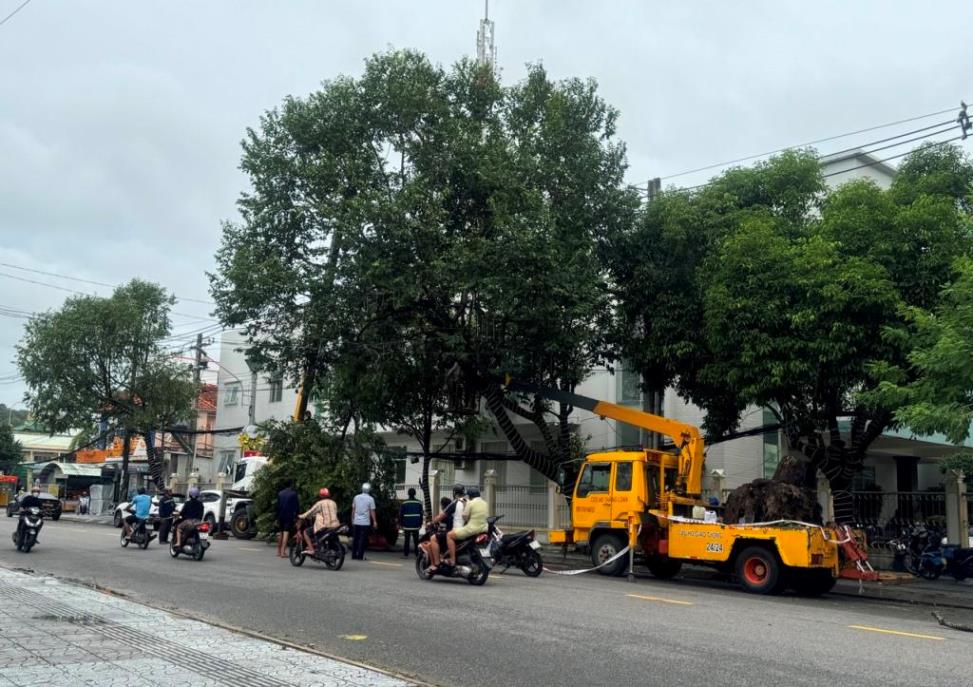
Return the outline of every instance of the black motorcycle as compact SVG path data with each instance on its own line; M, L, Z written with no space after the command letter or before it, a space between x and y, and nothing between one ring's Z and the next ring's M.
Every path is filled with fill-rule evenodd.
M540 575L543 569L543 562L540 552L541 545L536 539L534 530L505 534L495 525L504 516L500 515L488 518L489 534L492 541L490 545L491 553L495 566L505 565L504 572L511 567L516 567L520 569L529 577L536 577Z
M147 521L139 518L132 529L131 533L127 538L123 529L120 536L120 544L123 548L127 547L130 542L134 543L142 549L147 549L148 545L156 536L155 532L150 532L147 526Z
M18 551L28 553L37 542L38 535L43 523L42 511L39 507L33 506L20 514L19 525L12 536L13 541Z
M172 558L177 558L180 553L190 556L197 561L201 561L210 545L209 534L209 524L205 522L200 522L194 526L191 530L183 535L182 541L181 545L177 548L175 542L176 538L174 534L169 541L169 552Z
M289 551L289 559L292 565L296 567L302 566L307 557L324 564L330 570L340 570L345 560L346 548L339 539L339 535L346 534L348 529L345 525L337 528L327 529L317 534L311 534L315 541L315 549L313 553L307 551L302 529L298 529L290 544Z
M416 573L422 580L431 580L436 576L465 579L472 585L481 586L487 581L492 565L492 558L489 534L484 533L457 543L455 565L448 565L443 563L432 573L426 572L430 566L427 549L429 539L434 536L434 532L425 532L420 534L420 543L419 552L416 558Z

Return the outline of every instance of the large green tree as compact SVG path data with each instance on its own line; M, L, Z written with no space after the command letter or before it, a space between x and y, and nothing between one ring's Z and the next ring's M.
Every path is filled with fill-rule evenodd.
M60 309L42 314L30 320L17 347L18 364L27 386L25 398L35 422L52 432L90 426L94 420L106 420L112 430L123 435L124 452L121 479L117 483L121 495L128 493L128 463L129 441L134 434L148 435L189 415L196 389L186 370L172 359L160 342L170 334L169 310L174 299L159 286L136 279L116 289L110 297L80 296L69 298ZM162 484L163 466L153 451L149 451L150 471L157 484Z
M972 244L960 191L968 186L969 164L950 147L918 149L904 164L891 189L884 190L867 181L854 181L829 192L813 152L790 152L750 168L731 170L696 192L669 191L649 206L631 232L605 238L602 249L619 289L617 336L622 354L631 359L649 386L675 384L682 394L706 409L708 428L716 434L735 427L745 406L754 404L771 408L779 417L792 452L807 460L799 482L812 487L819 470L827 477L835 494L836 518L850 518L849 486L871 443L896 422L896 406L874 395L888 365L912 375L906 363L915 331L912 313L936 308L956 257L969 254Z
M243 167L251 177L251 190L241 199L242 223L226 227L213 288L224 322L245 325L260 356L318 394L332 414L391 425L416 438L427 456L435 452L431 436L478 429L472 419L483 397L518 456L552 479L575 448L569 408L507 394L498 380L506 373L546 386L573 389L601 357L598 318L611 301L592 238L630 220L638 201L623 185L624 147L614 138L617 113L598 97L594 83L578 80L552 82L541 67L531 67L523 83L502 87L490 71L465 60L446 71L414 51L381 54L368 61L360 79L338 78L307 98L289 98L280 109L267 114L245 143ZM508 414L526 418L546 448L536 452Z

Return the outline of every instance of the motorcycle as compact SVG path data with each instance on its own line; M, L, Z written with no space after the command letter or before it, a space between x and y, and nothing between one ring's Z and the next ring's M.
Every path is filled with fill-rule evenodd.
M146 549L151 541L156 537L155 533L149 531L146 520L139 519L133 527L131 533L127 538L123 529L120 536L120 543L123 548L127 547L130 542L134 543L142 549Z
M529 577L536 577L540 575L543 569L543 562L540 552L541 545L536 540L534 530L508 534L504 534L495 524L504 516L500 515L488 518L488 533L492 540L490 545L491 555L495 566L505 565L504 572L511 567L516 567L520 569Z
M210 545L209 534L209 525L205 522L200 522L189 532L184 535L181 545L177 548L175 542L176 538L174 534L169 541L169 552L171 557L176 558L182 553L192 557L197 561L201 561Z
M322 563L331 570L340 570L345 560L346 549L339 539L339 535L349 532L345 525L340 527L326 530L316 535L312 535L315 539L315 549L312 554L307 551L303 535L303 528L298 529L289 546L289 560L293 566L300 567L307 557Z
M934 580L940 577L947 567L947 563L944 553L943 546L946 540L940 540L940 535L921 526L917 526L912 529L908 536L907 550L904 561L906 569L912 574L930 580Z
M41 509L35 506L21 513L18 527L12 535L13 542L18 550L27 554L37 542L37 538L43 523L43 519Z
M419 553L416 558L416 573L422 580L431 580L436 576L465 579L474 586L481 586L487 581L492 565L491 541L489 533L483 533L457 543L455 565L448 565L442 562L437 570L431 573L427 572L430 565L427 549L429 540L435 533L420 531Z

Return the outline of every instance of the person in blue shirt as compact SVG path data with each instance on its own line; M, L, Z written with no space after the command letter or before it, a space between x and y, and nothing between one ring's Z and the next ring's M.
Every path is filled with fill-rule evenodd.
M139 521L146 521L149 516L152 503L151 497L146 494L146 490L140 487L137 491L137 494L127 509L135 511L125 518L124 525L126 538L131 536L133 526Z

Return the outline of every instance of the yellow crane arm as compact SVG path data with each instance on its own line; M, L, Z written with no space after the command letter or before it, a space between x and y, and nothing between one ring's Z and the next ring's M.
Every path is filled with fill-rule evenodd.
M673 419L651 414L638 409L595 399L566 391L546 388L507 378L505 388L518 392L536 394L548 399L586 410L596 415L670 437L678 452L678 478L675 490L682 496L696 497L700 496L704 455L704 443L699 428Z

